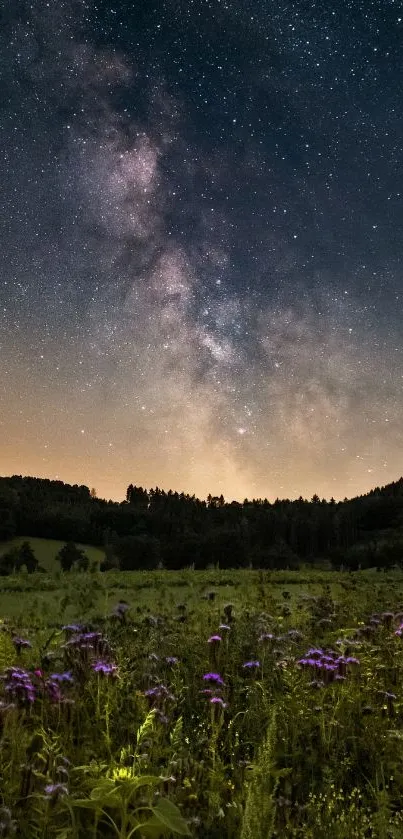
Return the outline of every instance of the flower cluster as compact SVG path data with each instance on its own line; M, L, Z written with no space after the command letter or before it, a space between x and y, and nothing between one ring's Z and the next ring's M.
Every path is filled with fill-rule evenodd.
M36 692L35 687L32 681L32 677L26 670L15 667L11 667L6 670L5 676L3 677L5 684L5 689L10 697L14 700L23 704L27 703L29 704L35 702Z
M32 704L35 700L41 696L47 696L51 702L62 702L66 701L60 687L61 683L71 683L73 679L70 672L62 673L55 673L46 678L41 669L36 669L31 673L21 668L15 667L11 667L7 669L3 678L5 690L9 696L19 704Z
M175 698L166 686L161 683L153 688L148 689L143 693L146 697L152 700L159 699L166 699L175 700Z
M103 637L101 632L97 631L84 632L78 631L80 632L74 632L71 638L64 644L64 648L77 648L81 650L98 650L105 647L107 643Z
M68 633L68 638L62 646L65 653L65 662L68 668L71 668L76 674L80 672L83 676L87 671L88 665L93 671L106 676L117 676L117 665L109 662L110 647L107 640L100 631L84 631L81 625L70 624L62 628Z
M92 669L96 672L104 676L117 676L117 665L101 660L99 660L91 664Z
M224 682L220 674L212 672L210 672L203 675L203 680L206 682L214 683L215 685L224 686Z
M315 679L319 679L326 683L337 680L344 680L351 666L359 665L359 661L356 657L341 655L333 651L326 652L319 648L310 648L303 658L299 659L297 663L304 669L313 674Z
M71 672L67 671L68 672L57 673L51 674L44 682L44 688L50 700L55 703L58 702L65 702L72 701L66 699L62 692L61 687L62 684L70 684L74 682Z
M69 624L62 627L67 637L61 648L64 653L65 669L60 672L54 672L48 675L46 669L50 662L55 656L55 652L51 651L42 657L42 666L31 671L18 667L9 667L0 678L4 686L4 690L10 701L20 705L32 704L37 699L48 699L52 703L71 703L72 700L65 696L65 688L83 678L87 678L91 671L108 677L117 675L117 665L103 658L110 651L108 642L99 631L88 631L80 624ZM18 655L23 648L30 648L31 644L28 640L14 635L12 639ZM3 701L1 706L8 707Z
M225 682L219 673L213 672L209 672L203 675L203 681L209 685L213 686L214 690L210 687L205 688L200 692L208 697L209 697L209 702L213 705L219 706L223 708L227 708L227 704L222 697L216 694L221 693L221 689L225 686Z

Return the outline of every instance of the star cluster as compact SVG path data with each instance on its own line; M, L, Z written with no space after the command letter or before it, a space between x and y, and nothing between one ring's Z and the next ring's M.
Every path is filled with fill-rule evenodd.
M393 0L350 0L333 4L312 0L177 0L120 2L22 0L5 12L0 54L3 100L0 116L1 247L0 252L0 474L31 474L95 486L100 496L121 499L128 482L242 499L246 497L351 496L401 475L403 431L402 254L402 74L403 4Z

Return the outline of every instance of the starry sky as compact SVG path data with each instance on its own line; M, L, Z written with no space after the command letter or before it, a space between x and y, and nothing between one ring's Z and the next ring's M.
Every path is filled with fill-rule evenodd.
M37 475L95 487L99 496L122 500L128 483L194 493L200 497L223 493L227 500L257 497L350 497L399 478L403 471L403 280L402 271L403 3L399 0L120 0L21 0L6 4L0 32L0 474Z

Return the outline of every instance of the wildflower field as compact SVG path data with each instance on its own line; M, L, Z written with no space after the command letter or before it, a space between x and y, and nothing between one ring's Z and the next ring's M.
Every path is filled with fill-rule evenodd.
M201 839L271 839L285 837L341 839L403 837L403 691L403 574L300 572L180 572L11 576L0 581L0 836L70 839L191 836Z

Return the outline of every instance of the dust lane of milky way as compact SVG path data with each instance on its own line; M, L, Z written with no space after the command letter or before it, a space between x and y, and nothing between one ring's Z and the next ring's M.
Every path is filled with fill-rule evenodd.
M0 474L31 474L95 486L100 496L122 499L128 482L240 499L246 497L351 496L397 478L403 472L402 245L402 70L403 8L401 2L364 0L330 3L296 0L170 0L109 3L74 0L57 3L23 1L6 9L1 35L0 181L1 185L0 364Z

